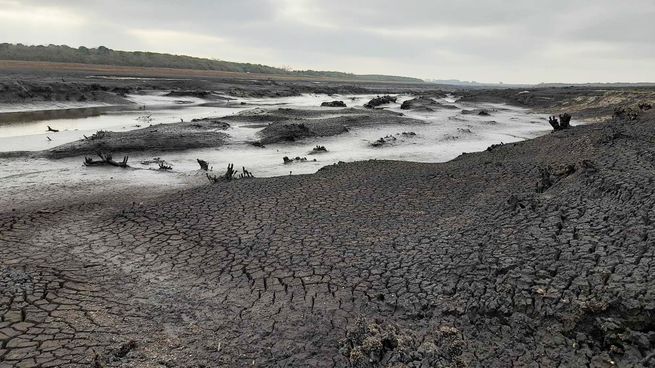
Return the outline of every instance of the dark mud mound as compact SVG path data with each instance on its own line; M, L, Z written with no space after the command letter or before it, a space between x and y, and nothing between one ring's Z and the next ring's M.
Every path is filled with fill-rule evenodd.
M216 118L212 117L210 118L203 118L193 119L188 123L171 124L175 128L186 129L209 130L224 130L230 128L230 124L222 118Z
M95 100L110 103L122 103L115 97L123 97L128 93L135 93L141 91L161 91L167 93L171 91L214 91L222 95L237 97L276 97L297 96L304 93L311 93L331 95L412 93L434 89L434 85L417 83L374 82L312 81L295 78L288 80L279 80L244 78L225 75L191 75L187 73L177 74L173 70L153 69L130 71L128 75L116 70L61 69L49 64L36 67L27 65L23 67L4 69L0 77L0 102L4 103L34 101L62 101Z
M404 329L392 324L387 324L378 319L373 321L360 318L347 330L346 337L339 341L340 352L347 359L349 366L357 368L380 367L433 367L466 366L464 359L460 358L464 344L463 337L460 331L451 326L439 326L428 336L418 337L413 331Z
M325 102L321 103L321 107L347 107L345 103L342 101L332 101L330 102Z
M122 153L144 151L159 151L182 150L194 148L215 147L224 144L228 135L222 131L229 128L229 124L217 119L199 119L191 122L153 125L145 128L124 132L100 131L93 135L81 140L58 146L47 151L43 151L40 155L51 158L60 158L80 155L95 154L99 152L118 152Z
M131 102L123 98L132 89L121 87L110 87L95 83L88 84L84 83L50 82L52 83L42 82L18 81L8 82L0 82L0 102L9 103L44 102L53 101L66 102L99 102L115 104L130 104Z
M191 97L204 99L214 101L230 101L235 99L232 98L221 96L217 94L213 91L201 90L176 90L168 92L164 96L173 97Z
M227 117L227 120L233 120L249 122L267 122L266 126L259 134L261 138L260 143L266 144L297 140L305 138L337 135L348 132L350 128L387 124L397 124L401 125L424 124L423 121L404 117L400 114L384 110L366 110L350 108L334 111L286 109L250 111L244 114Z
M488 116L492 116L491 115L493 111L486 109L471 109L469 110L465 109L461 111L461 114L466 115Z
M248 110L236 114L223 117L222 119L229 122L263 123L280 122L285 122L296 119L313 119L340 116L360 115L368 112L361 109L347 108L338 110L316 109L279 108L275 109L256 108Z
M655 103L655 92L653 88L639 87L595 87L573 86L569 87L551 87L524 89L508 89L472 90L460 92L460 102L478 102L505 103L517 106L532 108L542 112L557 113L570 112L578 118L586 119L590 118L599 121L611 117L615 109L630 107L639 110L639 104L650 104Z
M327 82L323 83L319 83L296 81L275 81L271 80L267 81L261 80L257 81L251 80L240 82L241 85L231 85L224 89L225 93L230 96L241 97L281 97L296 96L305 93L315 93L331 95L338 94L365 94L377 91L379 85L369 86L365 84L361 85L354 84L334 83ZM384 91L393 90L399 87L393 86L383 85ZM237 84L237 80L231 83Z
M443 104L436 101L432 98L424 96L421 96L416 98L404 101L401 105L401 109L405 110L409 110L424 111L429 112L441 109L449 109L453 110L458 108L457 106L448 104Z
M403 132L401 133L397 133L393 135L388 135L380 138L370 143L369 145L376 148L394 145L398 143L404 143L407 139L416 137L416 132Z
M387 104L394 103L397 101L397 98L393 96L386 95L384 96L379 96L375 98L374 98L363 106L370 109Z
M287 124L279 123L277 124L272 124L263 129L260 133L261 138L260 143L262 144L266 144L282 142L290 142L305 138L321 136L328 136L335 135L347 132L348 130L344 125L336 124L323 124L319 125L313 124L312 129L304 123L291 123Z
M165 96L172 97L192 97L205 99L210 97L214 94L210 91L206 91L202 90L199 91L195 90L175 90L177 91L172 91L166 94L165 95Z
M596 90L588 88L542 88L540 89L502 89L480 90L471 90L461 92L459 101L464 102L479 102L506 103L514 105L537 108L546 108L555 106L558 102L565 101L570 101L574 99L581 98L598 96L603 95L605 91Z

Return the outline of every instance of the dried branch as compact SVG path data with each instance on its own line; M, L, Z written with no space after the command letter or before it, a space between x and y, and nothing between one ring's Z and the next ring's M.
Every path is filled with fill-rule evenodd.
M128 159L128 156L124 156L123 160L121 162L117 162L112 159L112 153L103 153L99 152L98 155L100 158L100 160L94 160L91 158L85 156L84 165L87 166L92 166L109 165L124 168L128 167L127 163Z

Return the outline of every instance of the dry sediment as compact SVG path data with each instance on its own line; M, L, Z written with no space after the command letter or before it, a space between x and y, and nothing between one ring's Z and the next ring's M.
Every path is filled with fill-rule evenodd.
M142 75L135 69L128 79L117 70L91 70L83 68L78 70L57 69L55 65L39 65L34 70L34 65L27 63L24 68L14 68L0 65L0 103L12 102L59 101L101 101L111 103L127 103L122 97L128 93L138 93L145 90L173 91L173 95L181 95L198 97L211 96L218 94L236 97L275 97L296 96L304 93L339 94L410 93L435 88L435 85L416 83L370 82L343 82L331 80L315 81L301 79L273 80L247 78L231 76L183 74L166 74L166 70L154 68L141 68L148 74Z
M93 135L77 141L61 145L46 151L42 151L33 155L51 158L59 158L93 154L104 152L124 153L146 151L163 151L182 150L194 148L217 147L227 142L227 134L222 131L229 128L229 124L219 119L203 119L189 122L151 125L147 127L124 132L100 131Z
M115 104L127 104L132 103L123 97L132 90L130 89L115 86L111 87L98 83L88 83L59 81L47 83L36 81L31 81L13 80L4 82L0 80L0 102L5 103L15 103L45 101L93 102L99 102Z
M49 208L0 212L0 361L7 366L99 366L146 367L192 365L221 366L470 366L652 366L655 349L655 279L651 276L655 261L655 198L655 113L643 111L637 119L570 128L528 141L498 146L483 153L467 154L445 164L373 161L330 166L313 175L257 179L209 185L133 204L111 193L92 202L71 201Z
M401 109L406 110L410 110L425 111L429 112L437 110L446 109L458 109L458 107L454 105L448 104L444 104L436 101L432 98L424 96L419 96L419 97L404 101L401 106Z
M489 89L462 91L459 102L481 102L504 103L533 109L540 112L560 114L566 112L573 114L578 119L594 120L599 122L611 117L615 109L630 107L639 111L639 104L648 103L655 104L655 90L651 87L603 87L569 86L571 87L558 88L552 87L520 89Z
M351 128L379 125L391 124L412 125L425 124L424 121L405 117L401 114L387 110L375 109L348 108L337 110L311 110L281 108L272 110L266 109L256 109L225 117L225 121L232 121L265 124L263 129L260 133L260 143L267 144L298 140L305 138L331 136L346 133Z

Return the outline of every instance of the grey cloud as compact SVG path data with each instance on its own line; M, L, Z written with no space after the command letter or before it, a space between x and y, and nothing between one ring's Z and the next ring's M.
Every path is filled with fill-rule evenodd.
M76 0L58 1L26 0L19 3L24 7L54 7L74 13L88 20L81 30L53 29L28 32L23 36L9 25L0 23L0 32L10 38L7 42L44 43L55 42L91 46L104 45L118 49L137 49L146 47L163 52L194 52L223 59L289 65L300 68L333 69L362 73L368 72L412 75L422 77L472 79L484 81L530 82L551 81L630 81L655 80L655 70L645 67L655 61L655 45L650 39L655 32L655 4L650 0L634 0L622 2L611 0L557 0L549 1L523 0L412 0L400 2L396 0L325 1L319 0L251 0L229 1L190 0L184 2L159 0L126 1ZM135 37L131 30L170 31L225 40L217 46L208 41L206 53L202 43L191 48L192 40L151 40Z

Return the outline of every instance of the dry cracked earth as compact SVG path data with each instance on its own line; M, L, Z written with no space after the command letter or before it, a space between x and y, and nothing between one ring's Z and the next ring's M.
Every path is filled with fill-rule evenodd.
M314 175L242 180L215 184L135 202L130 198L110 193L90 203L70 199L38 208L2 209L0 217L0 367L298 367L434 367L556 367L655 367L655 185L655 116L644 114L636 121L620 121L577 127L525 142L493 147L485 152L464 155L445 164L369 161L328 167Z

